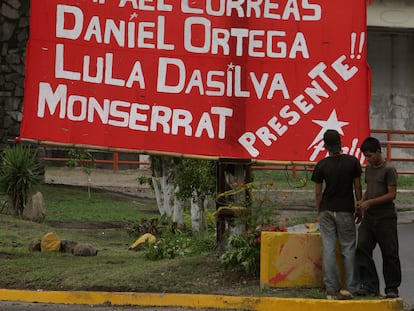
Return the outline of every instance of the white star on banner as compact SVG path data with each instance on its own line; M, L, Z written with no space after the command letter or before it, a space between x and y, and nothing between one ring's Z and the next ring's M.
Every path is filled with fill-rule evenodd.
M231 62L227 65L227 71L231 71L234 70L235 65Z
M135 12L131 14L129 19L130 21L138 17L138 13Z
M309 149L316 144L321 141L326 130L331 129L338 131L339 135L344 135L344 133L342 129L342 127L347 125L350 123L348 122L339 121L337 117L336 110L334 109L331 113L327 121L321 120L311 120L315 123L322 127L320 131L308 148Z

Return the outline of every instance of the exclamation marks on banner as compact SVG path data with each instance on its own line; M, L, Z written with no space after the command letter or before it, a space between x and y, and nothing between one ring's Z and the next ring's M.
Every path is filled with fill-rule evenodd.
M365 32L361 32L358 40L356 32L352 32L351 35L351 56L350 54L351 59L354 59L356 57L357 59L361 59L361 56L365 41Z
M105 4L105 0L93 0L93 3L104 4Z

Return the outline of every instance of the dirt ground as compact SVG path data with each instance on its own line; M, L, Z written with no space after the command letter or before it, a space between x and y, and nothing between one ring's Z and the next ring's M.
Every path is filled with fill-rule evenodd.
M85 187L89 184L92 188L110 191L116 194L128 197L139 198L143 200L153 200L155 205L155 199L153 191L148 184L140 184L139 177L150 177L150 170L141 169L120 170L116 172L109 169L93 169L89 176L80 168L56 167L47 167L45 171L45 182L49 184L58 184ZM302 189L283 189L277 190L281 199L281 217L291 217L307 215L315 213L314 204L314 196L312 188L304 190ZM399 189L395 203L398 211L401 222L414 222L414 189ZM283 198L288 197L288 199Z
M87 187L89 182L90 187L113 192L113 193L135 198L149 200L155 200L154 193L148 184L140 184L139 177L149 177L151 173L147 170L142 170L136 169L115 171L108 169L93 169L89 176L80 168L56 167L47 167L45 171L45 181L47 184L68 185L74 186ZM281 217L292 217L306 215L314 213L314 200L312 190L290 189L281 189L276 191L281 199L281 209L280 213ZM284 198L288 193L288 199Z
M92 188L99 189L104 189L133 196L148 198L153 198L153 194L148 184L139 184L139 178L142 177L149 176L149 172L146 170L124 170L116 172L108 169L93 169L90 175L86 174L81 168L55 167L47 167L45 170L45 183L50 184L57 184L88 187L88 183Z

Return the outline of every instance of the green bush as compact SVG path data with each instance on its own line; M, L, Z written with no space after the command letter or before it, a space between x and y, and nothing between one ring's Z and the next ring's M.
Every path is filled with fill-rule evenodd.
M229 249L221 257L221 262L225 268L229 268L239 266L243 268L246 273L255 276L259 276L260 272L260 240L262 231L279 232L285 232L287 228L276 224L271 224L267 225L259 225L253 230L248 229L241 234L237 234L229 236Z
M145 258L150 260L171 259L179 257L183 257L201 254L202 253L212 251L215 247L215 241L212 235L197 236L190 232L178 232L174 233L170 232L164 232L160 238L153 244L147 243L145 250Z
M280 224L278 202L272 198L271 192L274 188L274 181L269 181L268 183L262 184L249 183L247 184L238 184L234 183L233 189L219 195L222 204L226 205L225 198L237 194L241 191L248 194L245 202L242 202L241 206L237 207L228 201L228 207L233 209L238 208L240 212L236 216L234 223L245 229L241 234L234 234L229 236L227 250L221 255L221 261L225 268L238 267L242 267L246 273L254 276L258 276L260 272L260 239L262 231L276 231L281 232L286 231L286 228Z
M13 146L7 146L3 151L1 157L1 163L0 186L2 190L8 197L8 208L10 213L14 215L21 215L26 205L29 193L33 185L37 184L39 180L40 165L37 158L37 154L31 150L30 146L23 146L18 144Z

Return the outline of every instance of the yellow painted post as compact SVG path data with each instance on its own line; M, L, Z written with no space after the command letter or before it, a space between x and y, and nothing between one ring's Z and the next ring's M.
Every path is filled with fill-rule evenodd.
M321 242L319 233L274 232L262 232L261 239L261 254L260 277L260 283L261 287L267 286L271 287L310 286L317 287L322 285L322 265Z
M320 233L277 232L262 232L261 239L260 286L262 287L323 287L322 254L322 245ZM343 284L343 268L341 255L338 246L337 251L337 258L341 280Z

